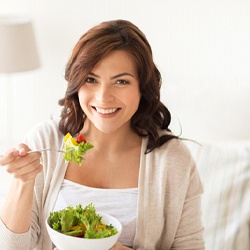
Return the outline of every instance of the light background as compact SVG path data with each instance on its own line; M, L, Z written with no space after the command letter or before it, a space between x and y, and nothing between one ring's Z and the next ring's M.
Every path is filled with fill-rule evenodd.
M250 87L250 0L157 0L153 1L137 0L93 0L89 1L81 0L45 0L41 1L27 0L0 0L0 15L17 14L29 16L33 21L42 67L37 70L25 73L13 74L9 77L0 74L0 153L17 145L30 128L39 122L58 117L60 113L60 108L57 103L64 94L66 83L64 79L64 69L72 48L80 36L92 26L104 20L117 19L127 19L135 23L146 35L152 46L155 62L162 73L163 80L162 93L162 100L168 107L172 113L173 118L170 129L179 134L181 125L183 136L203 142L224 142L244 140L250 139L250 109L249 105ZM11 125L6 125L9 118Z

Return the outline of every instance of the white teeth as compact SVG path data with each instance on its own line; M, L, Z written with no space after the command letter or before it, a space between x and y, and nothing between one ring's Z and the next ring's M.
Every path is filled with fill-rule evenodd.
M109 114L114 113L117 109L118 108L112 109L101 109L96 107L96 111L103 114Z

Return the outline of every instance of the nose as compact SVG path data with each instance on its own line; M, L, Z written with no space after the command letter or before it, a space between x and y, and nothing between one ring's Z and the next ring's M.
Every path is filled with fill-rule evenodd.
M105 103L112 102L114 99L114 95L113 91L112 86L107 86L102 84L102 86L101 84L97 90L96 95L96 100L97 100L101 103Z

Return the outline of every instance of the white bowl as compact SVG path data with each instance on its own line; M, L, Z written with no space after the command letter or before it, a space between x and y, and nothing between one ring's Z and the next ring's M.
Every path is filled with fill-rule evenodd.
M80 238L72 236L69 236L59 232L51 228L48 223L48 217L46 220L46 227L50 238L56 247L60 250L68 250L72 249L77 250L107 250L113 247L117 241L120 235L122 230L122 226L120 222L115 218L114 217L104 213L97 213L102 216L102 222L108 225L112 224L117 230L118 232L114 235L109 237L97 239L92 239Z

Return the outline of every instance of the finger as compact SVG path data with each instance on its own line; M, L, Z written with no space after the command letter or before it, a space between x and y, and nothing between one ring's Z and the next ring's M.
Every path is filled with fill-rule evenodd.
M25 144L22 143L18 145L17 149L19 153L20 156L23 156L27 154L29 150L30 152L31 149Z
M4 154L4 155L0 157L0 166L3 166L8 164L12 162L18 158L20 156L26 155L30 150L28 146L22 143L23 144L19 144L15 150L15 148L11 149Z
M27 154L23 156L16 158L16 160L9 163L5 165L6 171L10 173L14 173L19 169L21 169L27 166L30 166L32 169L32 166L36 166L36 165L40 164L41 153L39 152L31 154Z
M1 157L0 158L0 166L3 166L12 162L19 157L19 153L16 149L12 149L8 151Z
M42 165L40 164L38 165L27 173L22 175L15 175L15 178L19 179L23 182L26 183L33 182L38 174L42 171Z
M15 176L21 176L27 174L28 174L38 167L41 163L40 164L40 159L38 159L28 164L21 167L20 166L18 167L10 168L6 168L7 171Z

